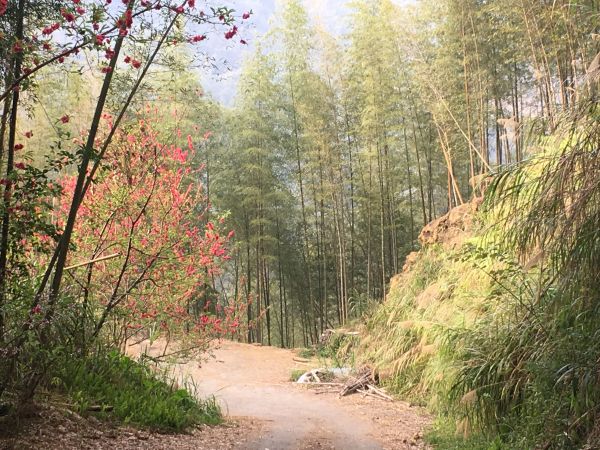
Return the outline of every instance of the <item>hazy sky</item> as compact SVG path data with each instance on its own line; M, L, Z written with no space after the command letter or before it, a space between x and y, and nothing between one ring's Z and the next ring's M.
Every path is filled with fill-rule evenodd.
M216 36L207 41L208 53L217 59L219 69L211 71L205 71L202 75L203 84L206 90L216 99L226 104L231 104L235 95L242 64L245 57L253 52L253 44L259 36L265 33L269 27L269 21L275 12L277 4L285 2L285 0L227 0L226 4L231 6L240 14L251 9L254 13L248 26L244 27L240 36L249 42L248 46L240 45L238 39L223 47L225 41L220 37ZM324 24L331 33L339 35L343 33L349 9L345 6L349 0L303 0L311 18ZM407 0L395 0L399 3L406 3Z

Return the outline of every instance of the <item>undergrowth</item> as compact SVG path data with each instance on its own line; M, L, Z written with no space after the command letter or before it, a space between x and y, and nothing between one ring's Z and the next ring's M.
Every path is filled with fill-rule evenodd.
M529 160L496 176L486 194L485 210L477 215L482 226L457 249L433 245L422 250L410 270L393 278L387 300L373 315L363 329L365 335L358 347L358 359L376 365L391 391L428 406L440 418L429 435L430 443L440 449L560 449L593 448L600 440L600 282L596 273L600 262L600 157L600 111L596 102L564 117L558 131L539 140Z
M56 366L61 368L51 379L52 388L62 391L70 398L77 411L86 415L91 407L102 410L96 413L104 418L164 431L181 431L196 424L218 424L222 419L221 410L213 397L202 401L196 398L191 385L180 388L162 372L158 372L145 365L113 351L109 353L78 359L65 358Z
M321 365L328 367L338 368L351 367L355 367L355 348L358 344L360 340L358 335L352 334L348 334L339 331L331 334L325 343L321 343L310 348L304 348L297 354L303 358L318 358Z
M330 338L326 344L321 347L319 353L320 357L325 359L330 362L331 366L335 368L351 368L355 366L355 348L359 340L357 335L338 333L334 333Z
M290 381L295 382L297 382L300 377L306 372L304 369L293 369L290 374Z
M503 450L507 448L496 435L496 437L482 434L468 435L467 436L456 433L455 424L450 421L446 418L442 418L435 422L433 426L424 437L426 441L435 448L446 450Z

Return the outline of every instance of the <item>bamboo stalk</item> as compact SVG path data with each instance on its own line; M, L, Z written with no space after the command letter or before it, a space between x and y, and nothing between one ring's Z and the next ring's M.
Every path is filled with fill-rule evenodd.
M72 270L81 267L108 260L121 256L121 253L116 253L114 254L105 256L95 259L94 259L84 262L71 266L65 268L65 270Z

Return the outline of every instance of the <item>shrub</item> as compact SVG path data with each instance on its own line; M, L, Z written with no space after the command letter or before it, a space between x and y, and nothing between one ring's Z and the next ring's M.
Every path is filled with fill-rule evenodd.
M201 401L185 389L179 388L174 380L169 380L165 373L154 371L148 366L113 351L106 354L95 355L84 359L72 359L65 357L57 366L61 369L53 376L52 383L69 396L80 413L86 414L91 406L100 406L99 415L109 419L114 418L120 421L163 431L180 431L197 424L218 424L222 419L221 411L214 398Z

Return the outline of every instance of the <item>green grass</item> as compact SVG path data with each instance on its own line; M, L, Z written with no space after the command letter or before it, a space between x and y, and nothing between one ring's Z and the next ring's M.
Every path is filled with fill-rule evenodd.
M438 419L432 428L425 434L424 438L427 443L436 449L451 450L507 450L510 449L497 438L486 437L480 434L468 436L464 436L456 433L456 425L447 420Z
M315 348L304 348L300 350L299 349L298 355L299 357L308 359L312 358L316 356L317 352Z
M355 345L359 362L373 365L383 374L384 382L389 390L416 403L429 405L434 411L445 408L447 391L453 383L456 370L455 363L456 345L448 346L448 334L472 328L476 318L482 315L487 306L483 299L490 296L491 281L476 267L481 264L490 264L488 258L474 256L471 251L465 253L462 249L447 250L437 246L432 246L422 251L409 273L400 274L393 283L386 301L369 320L360 334L364 337Z
M52 384L67 394L79 412L85 414L91 406L102 406L106 411L97 413L101 417L139 426L165 431L181 431L196 424L219 424L222 419L221 411L214 398L199 400L187 390L179 388L163 374L154 372L148 367L116 352L111 352L105 355L94 356L83 360L65 358L61 365L61 370L53 377Z
M290 381L295 382L305 373L305 370L301 369L295 369L291 371L290 376Z

